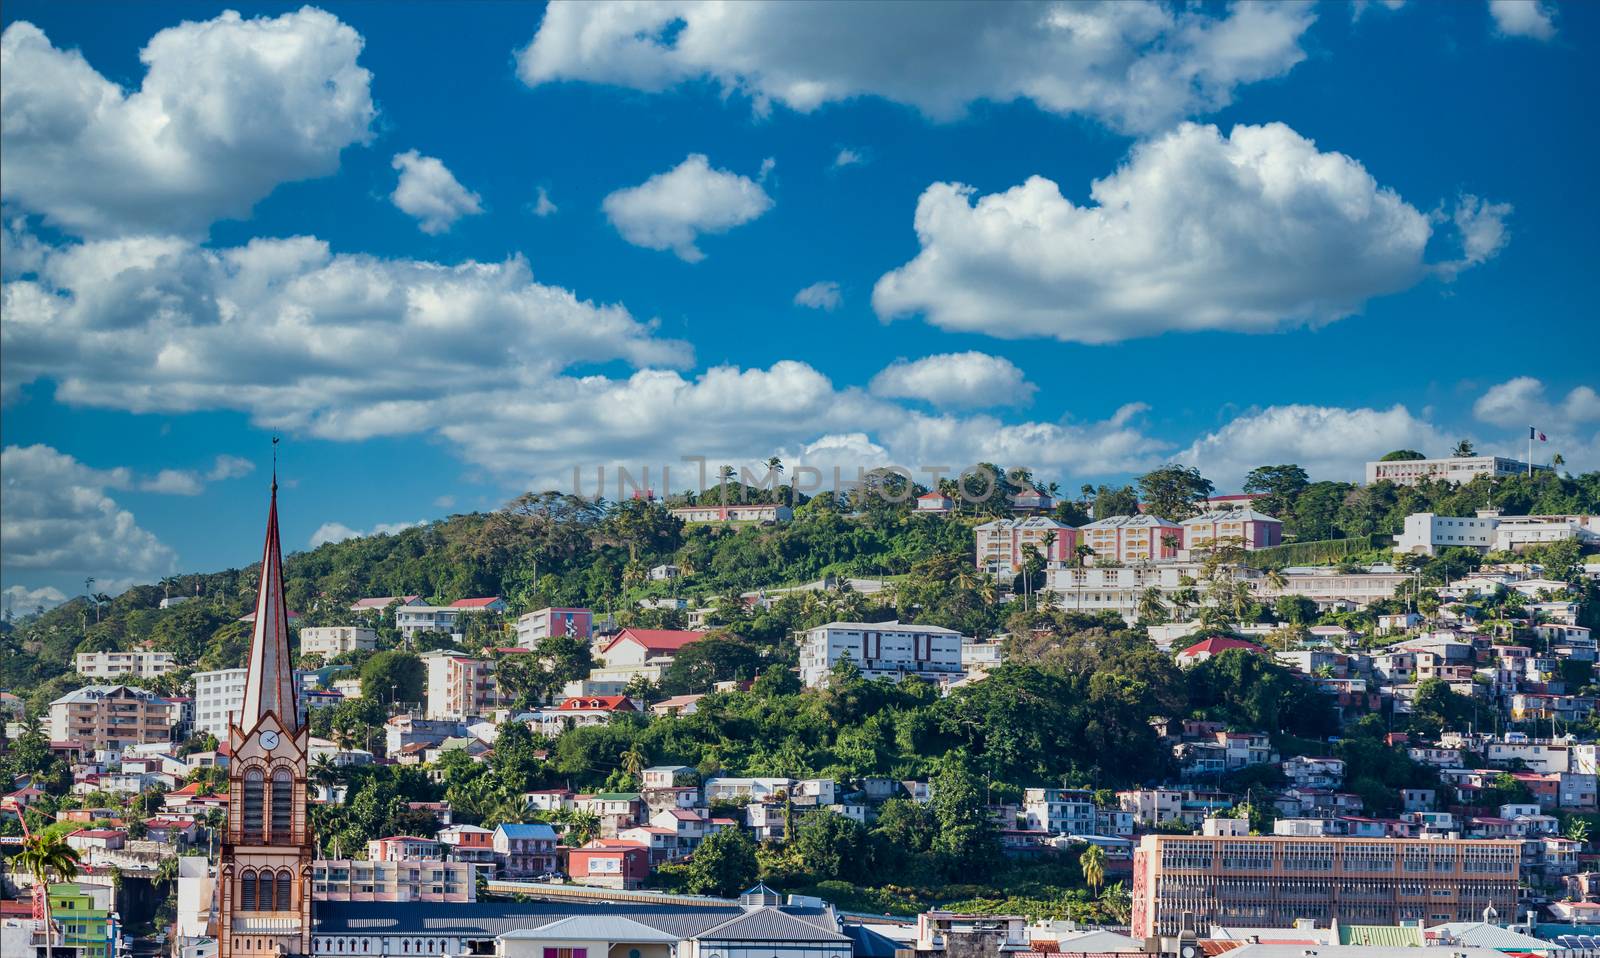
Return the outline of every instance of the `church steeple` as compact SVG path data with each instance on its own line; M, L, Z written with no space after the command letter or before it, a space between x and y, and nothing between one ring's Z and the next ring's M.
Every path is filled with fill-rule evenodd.
M269 712L275 715L286 730L299 729L299 718L288 632L288 612L284 592L276 499L277 485L274 475L249 659L245 695L237 723L241 731L248 732Z

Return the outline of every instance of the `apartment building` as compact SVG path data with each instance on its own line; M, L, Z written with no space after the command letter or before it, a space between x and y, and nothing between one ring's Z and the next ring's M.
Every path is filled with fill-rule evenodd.
M793 511L789 506L768 504L731 504L725 505L713 503L693 506L676 507L668 510L671 515L685 522L711 523L742 522L772 523L790 521L793 517Z
M130 676L145 678L154 678L172 671L177 667L174 655L169 652L140 650L127 652L108 651L104 652L77 653L75 657L75 671L84 677L97 679Z
M501 867L502 876L508 878L529 878L552 874L558 870L556 848L558 837L551 825L503 823L496 828L492 841L493 848Z
M426 698L426 717L430 719L459 720L473 716L482 716L509 704L509 698L503 694L495 674L495 661L444 652L433 652L422 656L427 672Z
M193 673L194 690L195 730L213 735L220 740L226 739L231 717L239 711L243 703L247 672L246 668L237 668Z
M799 633L801 680L807 687L818 687L824 684L832 669L845 657L851 658L866 679L888 678L897 681L909 675L937 683L961 679L963 638L959 632L934 626L906 624L890 621L879 623L833 622Z
M541 640L556 636L580 638L589 638L592 631L592 611L585 608L562 608L548 607L524 615L518 618L515 625L518 645L531 649Z
M1182 521L1183 549L1191 551L1207 549L1220 544L1241 547L1250 551L1282 544L1282 523L1279 519L1248 508L1229 508L1205 512Z
M472 902L476 900L476 868L468 862L432 860L382 860L320 859L312 862L312 892L314 901L373 902Z
M1451 458L1381 461L1366 462L1366 483L1370 484L1380 481L1387 481L1400 485L1415 485L1425 480L1466 483L1482 476L1495 477L1527 474L1529 463L1496 456L1449 457ZM1551 467L1536 465L1532 469L1548 471Z
M121 685L98 685L80 688L53 701L49 710L49 734L53 741L74 741L80 743L86 752L100 750L119 752L132 745L172 741L174 706L168 700L148 691Z
M1073 560L1078 539L1078 529L1043 516L1032 516L1021 519L998 519L975 527L977 569L992 575L1012 575L1020 571L1030 555L1035 552L1048 563L1066 563Z
M348 652L374 650L377 644L377 632L373 629L354 626L335 626L331 627L307 627L300 630L300 653L306 655L315 654L320 655L326 660Z
M1092 562L1103 563L1112 561L1127 564L1176 559L1184 541L1184 526L1153 515L1142 514L1134 516L1113 516L1090 523L1079 530L1081 542L1093 550Z
M1023 804L1024 827L1030 830L1047 832L1058 835L1097 835L1097 812L1091 791L1084 789L1049 788L1029 788L1024 791Z
M1177 934L1184 913L1193 914L1196 928L1204 936L1213 924L1287 928L1302 918L1326 927L1331 922L1388 925L1478 920L1489 905L1502 915L1515 915L1521 852L1519 841L1258 836L1198 836L1146 835L1135 850L1132 895L1132 934L1137 937Z

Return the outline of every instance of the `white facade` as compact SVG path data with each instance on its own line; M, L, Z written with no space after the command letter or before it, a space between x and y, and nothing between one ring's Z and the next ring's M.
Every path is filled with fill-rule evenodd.
M396 626L401 635L409 639L419 633L425 632L456 633L456 624L465 609L450 607L422 606L401 606L396 609Z
M78 674L91 678L111 678L131 675L140 677L153 678L170 672L176 668L175 657L169 652L142 651L77 653L75 669Z
M1433 555L1437 549L1451 547L1469 547L1487 551L1494 547L1498 517L1481 511L1477 517L1444 517L1429 513L1417 513L1406 516L1403 532L1396 538L1395 550L1406 554Z
M851 657L866 679L887 678L897 680L906 676L915 676L935 683L962 678L962 636L959 632L934 626L912 625L892 621L880 623L832 622L799 634L801 680L810 688L824 684L832 668L844 657Z
M1525 475L1530 467L1526 462L1494 456L1472 456L1437 459L1370 461L1366 464L1366 481L1368 485L1382 480L1402 485L1414 485L1423 480L1469 482L1481 476ZM1547 470L1551 467L1535 465L1534 469Z
M301 655L318 654L328 659L347 652L376 649L377 634L374 629L351 626L335 626L331 627L307 627L300 630Z
M686 522L783 522L793 519L793 511L789 506L769 504L704 504L693 506L677 507L667 510L671 515Z
M592 611L585 608L545 608L520 616L515 624L518 645L532 649L539 641L556 636L587 638L592 634Z
M196 732L209 733L221 740L226 738L232 715L242 707L245 689L247 670L242 668L193 673L194 689L195 720L194 725Z

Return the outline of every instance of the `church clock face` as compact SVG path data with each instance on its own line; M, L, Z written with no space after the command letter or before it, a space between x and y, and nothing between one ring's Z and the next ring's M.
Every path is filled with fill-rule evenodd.
M262 733L259 740L262 747L269 752L275 750L280 741L280 735L275 731L269 730Z

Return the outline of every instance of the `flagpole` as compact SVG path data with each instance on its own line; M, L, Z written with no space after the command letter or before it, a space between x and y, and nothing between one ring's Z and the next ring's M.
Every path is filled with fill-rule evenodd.
M1527 476L1530 480L1532 476L1532 448L1535 430L1535 427L1531 426L1528 438L1527 471Z

